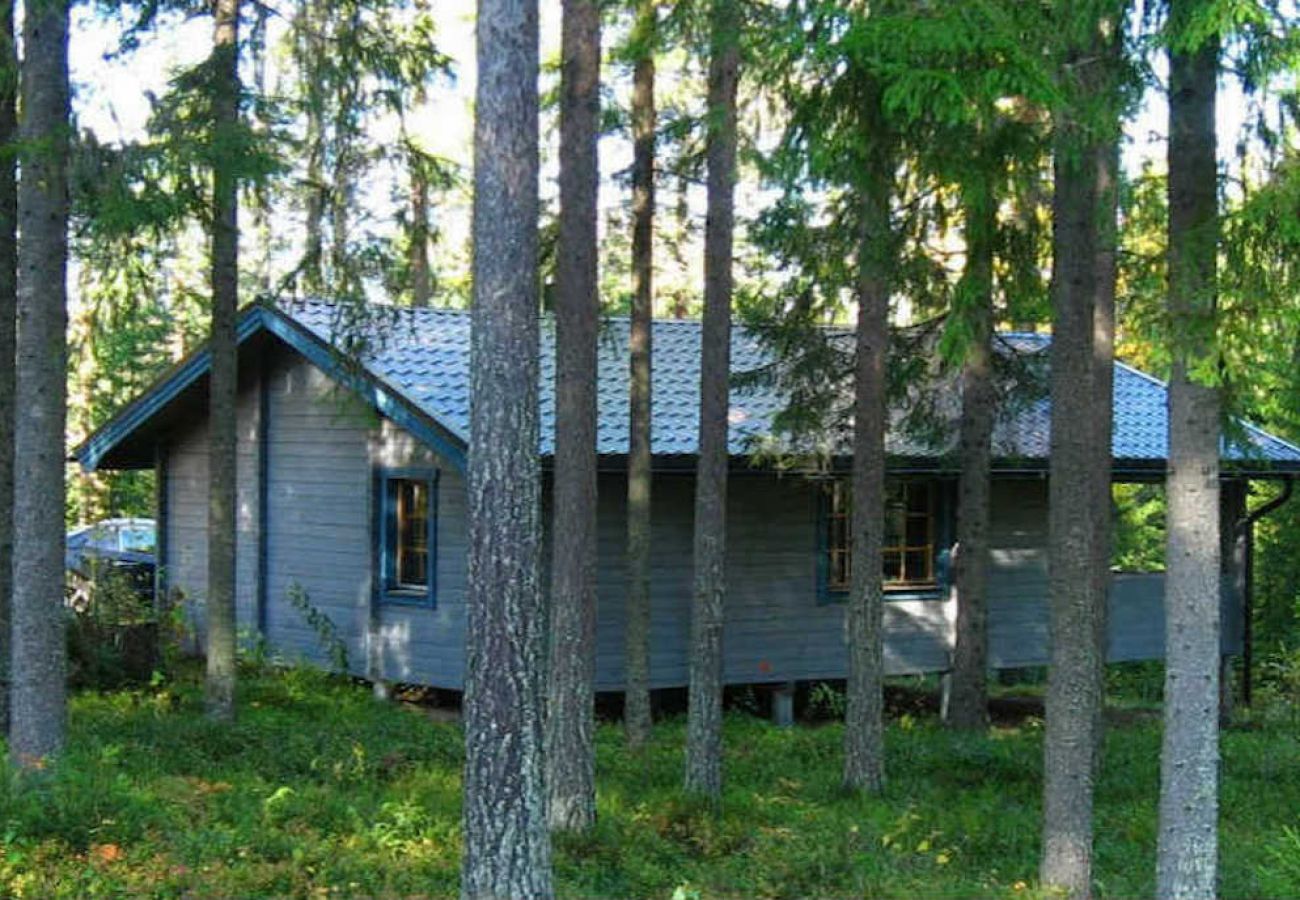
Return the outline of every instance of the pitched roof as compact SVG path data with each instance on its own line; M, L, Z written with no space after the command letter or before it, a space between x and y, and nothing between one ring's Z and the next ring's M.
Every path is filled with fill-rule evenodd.
M462 452L469 442L470 314L461 310L372 306L360 319L344 305L319 301L296 301L277 307L254 307L244 313L262 326L363 391L380 411L444 449ZM700 322L690 320L663 320L654 322L652 449L657 456L689 456L695 454L698 420ZM1156 466L1167 453L1167 390L1159 380L1117 361L1114 372L1114 455L1117 465ZM603 322L599 338L598 452L613 457L628 452L628 319L611 317ZM1040 467L1050 452L1050 402L1042 397L999 419L994 438L997 457ZM786 404L781 387L748 383L731 389L729 448L736 456L752 452L754 440L770 435L774 415ZM1225 447L1224 457L1254 471L1300 470L1300 448L1247 424L1242 444ZM77 449L76 458L92 469L147 411L150 397L166 390L173 372ZM542 326L540 402L542 454L551 453L554 428L554 327L548 317ZM754 371L773 358L756 336L739 327L733 329L731 353L733 373ZM1051 339L1044 334L1002 334L1002 344L1023 354L1045 354ZM888 450L895 456L924 460L943 455L893 433ZM346 346L357 361L359 370L337 364L337 350Z

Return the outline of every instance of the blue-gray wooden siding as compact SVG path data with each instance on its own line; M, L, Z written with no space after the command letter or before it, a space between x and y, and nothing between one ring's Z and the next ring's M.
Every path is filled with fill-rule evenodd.
M461 474L399 428L379 418L322 372L283 348L266 361L268 422L258 422L257 377L245 380L240 396L238 621L249 635L256 626L259 446L266 447L266 640L283 658L326 661L319 639L287 599L293 586L301 587L314 607L329 616L346 642L351 670L392 680L456 689L462 686L466 567L465 487ZM730 684L844 677L843 606L818 603L816 587L817 504L814 486L798 477L739 473L729 491L725 677ZM1047 654L1046 565L1047 486L1044 479L995 481L992 499L989 635L991 664L1000 668L1043 664ZM379 605L372 620L374 467L438 467L436 607ZM691 570L692 481L688 475L662 474L655 477L653 500L651 678L656 688L686 684ZM175 437L169 449L167 542L169 583L199 598L206 580L206 426L201 421ZM600 478L598 689L620 690L623 677L625 480L612 472ZM956 610L949 597L887 601L885 608L885 664L896 675L947 669ZM1109 654L1112 660L1153 659L1163 655L1162 576L1117 574L1110 589ZM1239 616L1225 615L1224 648L1233 652L1241 645Z

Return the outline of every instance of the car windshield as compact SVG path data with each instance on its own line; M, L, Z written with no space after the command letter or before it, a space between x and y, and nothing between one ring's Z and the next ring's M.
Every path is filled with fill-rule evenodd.
M144 526L136 526L122 529L120 533L120 547L121 551L142 552L153 552L155 541L154 529Z

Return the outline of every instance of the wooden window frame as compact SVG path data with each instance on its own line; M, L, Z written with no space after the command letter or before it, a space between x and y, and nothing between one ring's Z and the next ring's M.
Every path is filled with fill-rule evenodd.
M377 469L375 479L377 597L383 602L432 607L436 606L438 507L438 470L421 468ZM425 519L426 583L403 583L401 579L402 529L402 487L413 482L424 487L427 509Z
M881 583L886 596L931 595L941 591L943 581L941 552L939 546L939 503L942 485L934 479L914 478L890 479L887 483L887 500L891 488L903 487L903 524L901 545L882 547L882 558L889 553L898 554L903 578ZM819 499L818 540L819 599L823 602L843 599L850 590L852 542L851 515L851 479L837 478L822 485ZM907 545L907 519L920 516L926 519L926 544ZM923 487L927 493L927 510L923 513L911 513L907 491L913 487ZM908 553L924 553L924 572L922 577L909 577L906 567ZM843 544L837 545L835 536L842 536Z

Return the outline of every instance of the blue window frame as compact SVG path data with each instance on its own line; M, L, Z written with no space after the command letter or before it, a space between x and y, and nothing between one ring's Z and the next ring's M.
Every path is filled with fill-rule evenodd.
M949 485L936 479L891 479L886 482L885 525L882 580L886 599L913 599L938 597L947 586L950 554L946 546L950 538L948 525ZM838 477L821 485L818 492L817 536L817 598L819 603L844 602L850 588L852 535L850 497L851 481Z
M438 471L434 469L379 469L375 474L376 546L377 596L381 601L433 607L436 603L437 535L437 497Z

